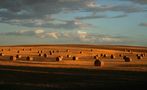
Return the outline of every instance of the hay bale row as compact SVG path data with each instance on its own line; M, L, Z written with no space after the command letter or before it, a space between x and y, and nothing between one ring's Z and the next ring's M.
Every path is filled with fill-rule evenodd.
M137 59L141 59L146 55L144 54L139 54L141 55L137 54L136 53Z
M95 58L93 59L98 59L100 57L97 55L93 57Z
M146 55L144 54L139 55L143 57Z

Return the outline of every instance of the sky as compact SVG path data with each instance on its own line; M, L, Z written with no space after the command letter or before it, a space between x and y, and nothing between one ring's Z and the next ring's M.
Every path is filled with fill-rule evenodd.
M0 0L0 45L11 45L34 44L91 44L124 45L143 46L147 46L147 0Z

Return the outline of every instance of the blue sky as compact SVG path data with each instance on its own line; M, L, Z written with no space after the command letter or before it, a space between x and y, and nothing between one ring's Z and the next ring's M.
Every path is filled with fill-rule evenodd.
M147 0L0 0L0 45L9 45L32 44L65 44L63 43L70 44L106 44L129 45L134 45L147 46Z

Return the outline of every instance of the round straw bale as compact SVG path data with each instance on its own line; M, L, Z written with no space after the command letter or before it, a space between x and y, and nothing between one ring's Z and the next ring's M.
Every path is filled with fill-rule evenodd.
M73 56L73 60L78 60L79 58L77 56Z
M80 55L81 54L84 52L80 51Z
M10 60L15 61L16 61L17 58L14 56L10 56Z
M69 52L69 49L67 49L66 52Z
M49 55L53 55L52 51L49 51Z
M141 55L137 54L136 54L137 57Z
M4 53L0 53L0 56L4 56Z
M127 56L123 56L123 59L126 59Z
M33 59L34 58L29 56L25 59L32 61Z
M94 62L94 66L100 66L98 67L104 66L104 62L98 59L97 58Z
M43 56L44 55L40 53L39 56Z
M44 54L44 57L47 58L48 56L48 54Z
M142 59L142 56L137 56L137 59Z
M89 50L92 52L93 50L94 49Z
M125 60L125 62L131 62L133 60L129 57L127 57L123 60Z
M119 54L119 57L122 57L122 54Z
M70 58L71 56L72 55L67 55L67 58Z
M142 54L139 56L143 57L146 55Z
M19 49L17 52L18 53L20 53Z
M99 55L102 57L103 55L104 54Z
M103 57L107 57L107 54L104 54Z
M113 55L110 56L112 60L113 59L116 57Z
M128 50L128 52L133 52L130 50Z
M96 54L96 56L94 56L94 59L98 59L99 58Z
M23 56L19 55L16 55L16 58L21 58Z
M61 56L57 56L59 57L56 57L56 61L62 61L63 58Z

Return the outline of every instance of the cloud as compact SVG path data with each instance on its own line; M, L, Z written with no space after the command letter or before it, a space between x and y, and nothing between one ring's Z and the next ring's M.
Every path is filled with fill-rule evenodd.
M127 41L127 38L125 37L119 37L121 36L117 37L119 36L114 36L102 34L97 34L99 33L95 34L92 34L84 32L78 32L79 38L80 40L84 42L95 43L119 43Z
M138 25L147 27L147 23L141 23Z
M78 21L72 20L65 21L60 24L52 23L57 20L57 17L54 17L54 15L59 15L57 14L69 11L67 12L73 13L73 11L80 12L80 13L84 12L95 13L110 11L117 12L130 13L139 12L143 12L144 10L141 6L134 4L125 4L127 5L121 4L102 4L98 3L98 0L12 0L14 1L8 0L0 0L0 22L2 23L6 23L14 25L20 25L28 27L39 27L56 28L61 29L59 28L70 29L70 28L72 29L90 26L90 24L84 24L86 23L78 24L74 24ZM82 17L80 14L78 18L77 15L75 18L73 15L73 18L80 19L91 19L100 18L104 18L107 16L92 16ZM139 1L141 0L137 0L135 1ZM113 18L117 18L119 17L115 17Z
M121 14L119 15L113 16L109 17L111 16L101 15L96 15L86 16L80 17L76 17L76 19L83 20L88 19L92 19L105 18L121 18L129 16L125 14Z
M147 0L129 0L129 1L141 4L147 4Z
M84 8L87 7L91 7L87 5L92 4L90 3L95 2L95 0L34 0L16 0L12 1L8 0L1 0L0 3L0 22L2 23L6 23L14 25L20 25L28 27L39 27L56 28L65 28L69 29L69 27L74 28L84 27L87 25L81 24L78 25L73 23L77 21L64 21L63 24L57 24L51 23L55 20L51 17L55 14L59 14L61 12L65 12L63 11L68 9L71 13L74 10L80 11L79 10Z
M49 39L58 40L71 41L79 43L90 43L94 44L101 43L121 43L128 42L128 38L124 37L107 35L96 33L94 33L94 34L83 31L78 31L62 32L55 32L57 31L50 32L40 29L38 30L22 30L14 32L10 32L0 33L0 35L4 35L7 36L11 35L18 36L25 36L36 37L36 39L38 38L42 39L46 39L44 38Z
M46 20L38 19L33 20L31 19L23 20L19 20L15 19L17 20L6 20L3 22L8 23L12 25L20 25L28 27L42 27L43 29L43 27L47 28L60 29L67 29L65 30L74 29L86 29L92 27L93 27L93 25L81 22L80 20L61 20L60 23L54 23L55 20L51 20L51 18L49 22L46 18Z
M131 13L137 12L141 12L145 11L141 6L133 4L124 4L126 5L122 4L107 4L105 5L100 5L96 7L92 8L88 8L87 11L90 12L88 11L97 12L104 12L109 11L118 12Z
M44 30L21 30L13 32L8 32L0 33L0 35L18 35L23 36L21 35L26 36L30 36L37 35L41 34L45 32Z
M120 15L119 15L111 17L112 18L123 18L129 16L126 14L122 14Z
M90 16L78 17L75 18L80 20L87 19L92 19L103 18L107 18L107 16L105 15L100 15L94 16L96 15L92 15Z
M1 0L0 5L0 9L6 10L8 11L2 14L4 15L1 15L5 18L14 19L24 19L28 18L28 19L32 18L30 19L38 18L42 18L47 15L50 15L59 13L66 9L66 8L72 11L73 10L78 10L82 8L89 7L89 3L90 4L95 1L93 0L16 0L12 1L8 0Z

